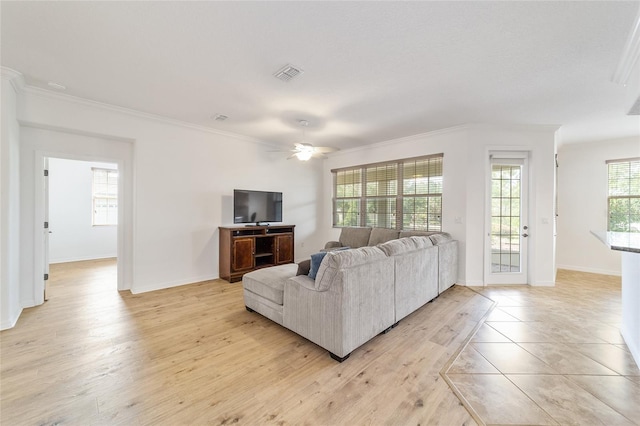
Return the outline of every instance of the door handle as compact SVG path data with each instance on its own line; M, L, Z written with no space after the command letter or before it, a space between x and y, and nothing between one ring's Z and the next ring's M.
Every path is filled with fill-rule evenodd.
M522 237L526 238L526 237L530 236L526 233L525 233L521 235L523 236Z

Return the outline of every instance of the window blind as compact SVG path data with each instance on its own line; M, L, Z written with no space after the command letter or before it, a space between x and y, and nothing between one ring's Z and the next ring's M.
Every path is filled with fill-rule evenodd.
M608 230L616 232L640 232L640 158L629 158L631 159L611 160L607 161L608 169Z
M441 229L443 174L443 153L429 156L397 160L389 162L369 164L342 169L331 170L334 176L334 227L350 226L367 226L397 229L413 229L437 231Z

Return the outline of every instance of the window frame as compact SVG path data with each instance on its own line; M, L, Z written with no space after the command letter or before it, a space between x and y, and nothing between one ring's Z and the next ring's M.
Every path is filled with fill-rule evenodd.
M400 230L420 230L437 232L442 230L442 206L444 153L435 154L360 165L331 170L333 181L332 216L332 227L339 228L353 226L369 226ZM427 192L421 192L405 193L405 165L412 163L419 163L427 160L426 170L428 175L422 177L427 179ZM426 200L424 226L414 222L412 227L405 227L405 199L422 199ZM375 200L386 200L395 199L395 209L391 206L384 215L388 215L383 224L367 224L368 218L367 204ZM339 173L352 173L359 172L360 188L358 195L338 196L339 190ZM337 220L340 214L337 210L339 202L350 201L359 201L359 208L356 223ZM391 182L395 180L396 188L387 187L382 195L378 189L376 195L368 195L367 183ZM379 172L382 168L386 169L383 173L387 175L393 175L396 179L377 179ZM433 185L439 186L440 192L432 192L431 178L439 178L439 183ZM431 174L429 161L435 159L440 161L433 166L439 173ZM370 182L367 179L369 174L373 173L376 179ZM434 203L438 209L432 214L429 209ZM414 170L414 179L417 174ZM374 173L372 169L378 169ZM436 222L432 221L435 216ZM394 170L390 173L390 168Z
M640 233L640 227L632 229L631 227L632 223L631 218L632 214L631 205L631 200L637 200L636 203L640 204L640 174L635 178L639 180L635 184L635 192L634 190L633 183L635 180L631 174L628 177L629 183L627 193L612 195L612 165L628 164L630 173L633 168L632 163L636 163L635 167L640 170L640 157L611 160L606 160L607 168L607 231L612 232L623 232ZM625 215L626 217L626 230L612 230L612 202L615 200L629 200L629 205Z
M118 169L113 169L101 167L92 167L92 193L91 208L92 226L94 227L111 226L118 226L118 203L119 181L119 173ZM96 173L98 172L106 172L106 180L107 192L97 192ZM103 222L97 220L98 216L96 207L96 203L103 200L107 205L107 213L106 220ZM115 179L115 192L108 191L111 184L112 186L111 179ZM109 211L115 211L110 216Z

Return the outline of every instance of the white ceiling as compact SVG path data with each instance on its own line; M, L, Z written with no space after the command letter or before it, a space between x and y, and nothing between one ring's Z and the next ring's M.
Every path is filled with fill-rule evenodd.
M559 124L564 142L579 142L640 135L640 117L626 115L640 93L639 63L626 87L611 81L639 9L640 2L481 2L15 2L1 1L1 65L23 73L28 84L46 88L49 80L65 85L68 94L281 144L292 144L302 139L298 119L307 119L306 142L346 149L468 123ZM287 62L302 68L305 73L286 84L272 75ZM230 118L220 123L211 118L218 112Z

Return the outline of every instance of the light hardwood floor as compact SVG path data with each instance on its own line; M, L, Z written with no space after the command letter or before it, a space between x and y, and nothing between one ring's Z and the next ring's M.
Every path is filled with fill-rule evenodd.
M257 314L244 310L241 285L217 280L138 295L115 291L116 272L114 260L51 265L51 299L42 306L25 310L15 328L0 332L0 425L79 424L135 425L274 424L470 425L475 424L629 424L640 419L640 373L631 362L617 330L620 319L620 278L560 271L554 288L510 287L468 288L456 286L408 317L388 334L380 335L357 350L342 365L332 360L326 351Z
M358 349L342 365L331 359L326 351L257 314L245 311L240 283L231 284L218 280L136 295L116 291L115 264L111 260L52 265L50 300L40 307L25 309L15 328L0 333L0 424L7 425L72 424L176 425L181 424L423 424L463 425L476 423L439 373L470 335L493 303L470 289L455 287L407 318L388 334L379 336Z

